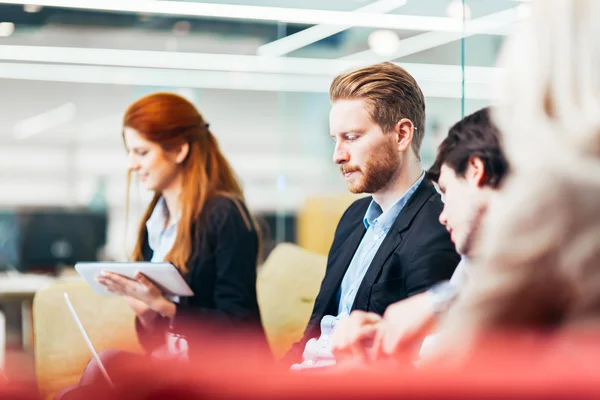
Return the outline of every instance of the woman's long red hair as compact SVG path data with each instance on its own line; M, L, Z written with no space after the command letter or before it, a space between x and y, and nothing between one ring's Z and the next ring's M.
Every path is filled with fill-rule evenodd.
M230 197L235 201L249 229L253 229L259 234L256 223L252 217L247 214L241 205L244 201L243 191L233 170L221 151L215 138L210 131L206 122L192 103L180 96L168 93L155 93L139 99L128 108L124 117L123 126L134 129L147 140L159 144L166 150L188 143L189 152L185 160L181 165L183 186L180 195L181 216L178 225L176 242L166 256L165 261L171 262L183 273L188 273L187 264L193 251L192 232L194 224L199 221L203 208L208 200L218 195ZM157 191L145 212L138 229L137 240L131 258L136 261L143 260L142 248L146 235L146 223L162 194ZM131 175L131 170L128 177L127 208L129 208L129 198Z

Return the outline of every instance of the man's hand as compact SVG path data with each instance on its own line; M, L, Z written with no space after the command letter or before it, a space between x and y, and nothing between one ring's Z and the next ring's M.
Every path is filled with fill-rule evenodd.
M369 351L371 347L379 325L382 320L380 316L374 313L369 313L361 311L353 311L348 318L341 320L337 325L332 336L332 351L336 359L336 363L349 363L362 364L370 361Z
M425 292L388 306L384 314L383 321L380 325L375 339L374 348L374 353L376 358L392 357L400 360L413 361L417 358L420 346L423 340L430 332L434 326L436 321L436 316L431 301L429 297L430 293Z

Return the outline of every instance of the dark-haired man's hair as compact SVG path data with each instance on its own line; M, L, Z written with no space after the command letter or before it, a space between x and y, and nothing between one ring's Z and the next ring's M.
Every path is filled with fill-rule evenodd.
M501 147L500 132L492 121L489 108L484 108L467 116L450 128L448 135L439 146L435 162L427 172L428 178L435 182L439 181L440 172L442 165L447 165L460 177L464 177L469 164L469 160L474 157L478 158L482 161L485 171L484 184L493 188L499 187L509 170L508 163Z

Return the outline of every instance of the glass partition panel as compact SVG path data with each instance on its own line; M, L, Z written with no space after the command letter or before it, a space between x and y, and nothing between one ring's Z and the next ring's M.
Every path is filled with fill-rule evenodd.
M0 84L5 95L0 97L0 142L7 157L1 157L0 207L16 211L34 207L107 208L110 218L104 258L123 259L150 193L135 187L128 230L125 218L125 194L127 159L121 136L121 120L126 107L144 94L163 90L178 93L191 100L205 117L243 183L248 204L265 231L265 254L279 242L292 241L310 250L326 254L339 216L353 199L332 159L333 144L329 136L329 85L338 72L386 60L400 64L416 78L426 97L427 121L421 153L424 169L432 163L437 145L449 127L468 111L489 103L487 87L501 35L476 34L466 37L463 16L469 6L471 21L514 7L517 1L458 1L436 0L289 0L213 0L177 2L178 8L131 6L122 10L107 10L100 1L93 9L33 6L28 3L0 5L3 22L0 29Z

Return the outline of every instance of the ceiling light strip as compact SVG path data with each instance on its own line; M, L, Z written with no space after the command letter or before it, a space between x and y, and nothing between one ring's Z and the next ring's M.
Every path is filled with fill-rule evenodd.
M373 13L291 8L225 4L156 0L36 0L36 4L42 6L101 11L186 16L191 17L208 17L224 19L271 21L316 25L321 24L343 26L369 27L387 29L399 29L419 31L439 30L444 31L459 31L463 28L461 22L451 18L402 15L390 15ZM0 4L30 4L26 1L13 0L0 0Z
M188 87L193 88L247 90L285 92L303 92L328 93L331 77L216 71L199 71L141 68L95 66L83 65L24 63L0 63L0 78L24 80L125 85L159 87ZM439 72L450 71L452 76L456 75L453 66L429 66L425 64L412 64L408 66L419 83L426 96L461 98L460 80L455 79L441 81ZM489 98L489 81L483 82L470 82L469 98ZM429 69L424 76L421 66ZM494 69L489 68L484 70L494 73ZM406 64L398 64L406 67Z
M0 61L50 63L41 65L51 68L55 64L73 64L112 67L151 68L170 70L213 71L221 71L235 73L251 73L289 75L290 79L297 79L303 77L324 77L328 79L344 71L366 65L373 61L317 59L293 57L276 58L256 56L201 53L181 53L157 51L55 47L45 46L24 46L0 45ZM409 71L418 79L461 82L461 65L447 65L412 63L397 63ZM478 76L480 81L492 81L494 68L476 67L466 67L469 73ZM8 67L12 63L4 63L3 67Z
M257 51L257 55L274 56L280 56L284 55L341 32L353 26L316 25L266 44L259 47ZM379 0L355 10L354 12L363 12L383 14L399 8L405 5L407 0Z
M478 34L487 34L494 33L520 20L521 19L517 7L515 7L466 22L464 32L428 32L414 36L401 40L399 51L390 56L383 57L376 55L373 51L369 50L349 55L341 58L343 60L364 60L389 61L410 55Z

